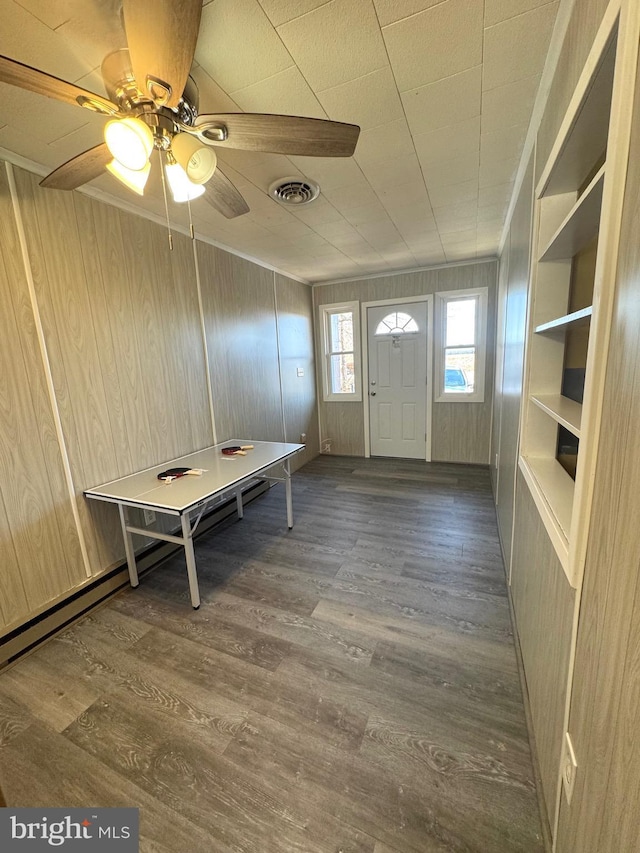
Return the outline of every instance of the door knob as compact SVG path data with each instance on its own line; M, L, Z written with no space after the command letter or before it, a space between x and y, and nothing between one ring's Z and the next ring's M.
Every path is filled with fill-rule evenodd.
M371 392L370 393L371 396L376 396L376 391L373 391Z

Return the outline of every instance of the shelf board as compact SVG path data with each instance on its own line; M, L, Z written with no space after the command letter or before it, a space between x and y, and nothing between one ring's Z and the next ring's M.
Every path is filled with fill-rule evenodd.
M593 239L598 233L606 164L603 164L551 239L539 258L541 262L548 261L567 260L573 257Z
M568 560L568 544L570 532L575 485L573 480L555 458L525 456L520 458L519 465L531 490L532 495L563 564Z
M531 395L531 401L559 424L563 426L579 439L580 437L582 410L582 405L579 403L559 394L546 394L544 395Z
M591 305L587 307L536 326L534 331L539 334L560 331L564 332L569 327L574 327L586 324L591 318L593 309Z
M595 42L576 90L582 94L572 103L543 173L540 183L539 195L551 195L573 191L580 185L600 155L606 150L612 95L617 43L617 27L602 47ZM592 54L601 51L599 58Z

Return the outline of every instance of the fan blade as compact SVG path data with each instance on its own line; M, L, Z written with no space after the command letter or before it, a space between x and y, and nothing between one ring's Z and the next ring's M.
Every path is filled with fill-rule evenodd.
M199 115L191 129L203 142L237 149L294 155L337 157L347 157L353 154L361 129L356 125L311 118L281 115L239 113L237 114Z
M72 190L100 176L103 172L106 166L113 158L106 145L103 143L71 159L44 178L40 183L41 187L65 190Z
M0 56L0 81L61 101L74 105L84 106L95 111L107 114L118 114L119 108L106 98L4 56Z
M158 106L176 107L182 96L193 61L199 29L203 0L124 0L123 5L125 27L134 75L139 89L145 94L151 96Z
M207 183L207 189L205 193L202 197L220 213L227 218L230 219L240 216L249 212L249 207L240 193L229 179L217 168L212 177Z

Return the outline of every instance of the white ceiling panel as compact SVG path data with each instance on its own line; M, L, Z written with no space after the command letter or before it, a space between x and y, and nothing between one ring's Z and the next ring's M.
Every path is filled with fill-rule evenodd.
M540 74L535 75L483 92L482 99L482 133L498 132L503 128L513 125L529 123L540 80Z
M506 183L500 184L480 188L478 196L478 208L479 212L483 207L490 206L499 203L505 198L509 199L511 194L512 185L511 181Z
M415 145L406 121L403 117L402 119L361 132L354 156L357 162L361 164L391 160L415 154Z
M325 190L354 183L362 178L361 168L353 158L326 158L294 156L289 158L299 172L320 184L322 190Z
M488 90L540 73L543 67L551 33L556 16L558 3L554 2L507 20L494 26L487 28L485 32L483 90Z
M315 118L328 118L320 103L296 66L292 66L272 76L230 94L233 99L244 112L266 112L275 114L300 115Z
M526 135L528 126L524 124L506 127L501 130L482 134L480 144L480 156L481 166L512 158L519 157Z
M400 92L419 87L478 65L482 63L483 5L475 0L447 0L420 13L383 28L384 38Z
M358 0L335 0L313 11L279 27L277 31L308 82L318 92L365 75L388 64L383 41L372 4Z
M250 213L229 221L202 198L191 205L197 234L287 272L311 280L324 280L495 254L558 5L528 0L212 0L205 2L192 75L200 88L200 113L250 112L301 115L359 124L361 131L354 158L335 158L280 155L218 147L219 168L236 186L250 206ZM4 0L0 25L0 52L96 92L104 93L100 70L103 55L125 44L118 0ZM0 83L0 147L33 162L43 174L102 140L103 119L77 108ZM145 197L139 198L105 174L87 187L108 198L165 218L160 175L155 156ZM293 175L318 181L322 192L316 201L302 207L282 206L267 195L270 182ZM186 206L169 204L172 225L188 225Z
M433 131L480 115L481 105L482 65L478 66L419 88L403 93L402 99L410 129L414 135Z
M196 53L196 60L218 84L228 93L241 89L275 74L295 64L269 20L256 0L216 0L203 8L199 38Z
M485 26L490 27L502 21L522 14L526 12L548 4L549 0L485 0Z
M386 66L358 78L320 92L318 98L326 111L327 116L333 120L357 124L364 130L404 118L403 109L391 68Z
M469 156L423 164L423 169L428 190L440 188L444 186L461 184L478 179L479 167L479 150Z
M507 183L513 180L519 164L519 157L488 164L481 164L479 178L479 187L484 187Z
M374 0L374 2L380 25L382 27L400 20L414 15L431 7L439 4L443 0L400 0Z
M376 200L363 205L347 209L344 214L345 220L351 225L356 227L365 224L379 221L385 219L388 215L387 210L376 197Z
M480 115L454 125L447 126L431 133L415 135L414 139L420 162L424 165L449 159L460 158L477 159L480 146Z
M274 27L278 26L307 13L323 5L327 4L331 0L259 0L260 4L269 18Z
M477 201L478 197L478 182L475 178L461 183L451 184L439 187L430 187L429 194L433 207L442 207L464 202L469 201Z
M422 171L416 155L410 155L395 161L379 161L362 164L362 170L366 178L376 192L390 185L405 184L409 182L423 183Z

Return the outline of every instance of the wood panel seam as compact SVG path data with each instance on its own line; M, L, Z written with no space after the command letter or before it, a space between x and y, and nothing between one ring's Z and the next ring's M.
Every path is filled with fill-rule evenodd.
M86 542L83 533L75 496L76 492L56 398L55 390L44 332L40 315L29 257L26 237L13 169L10 163L5 164L25 274L47 387L69 498L87 578L92 577Z
M276 277L275 271L273 274L273 286L274 308L276 339L276 347L278 367L278 373L280 396L280 405L282 422L283 436L283 441L288 441L287 435L283 387L282 366L282 362L280 340L280 331Z
M207 384L207 391L211 421L213 444L218 444L213 398L209 356L207 342L206 327L204 315L198 254L197 251L197 241L193 240L193 245L196 285L198 300L200 322L204 354L205 368Z

